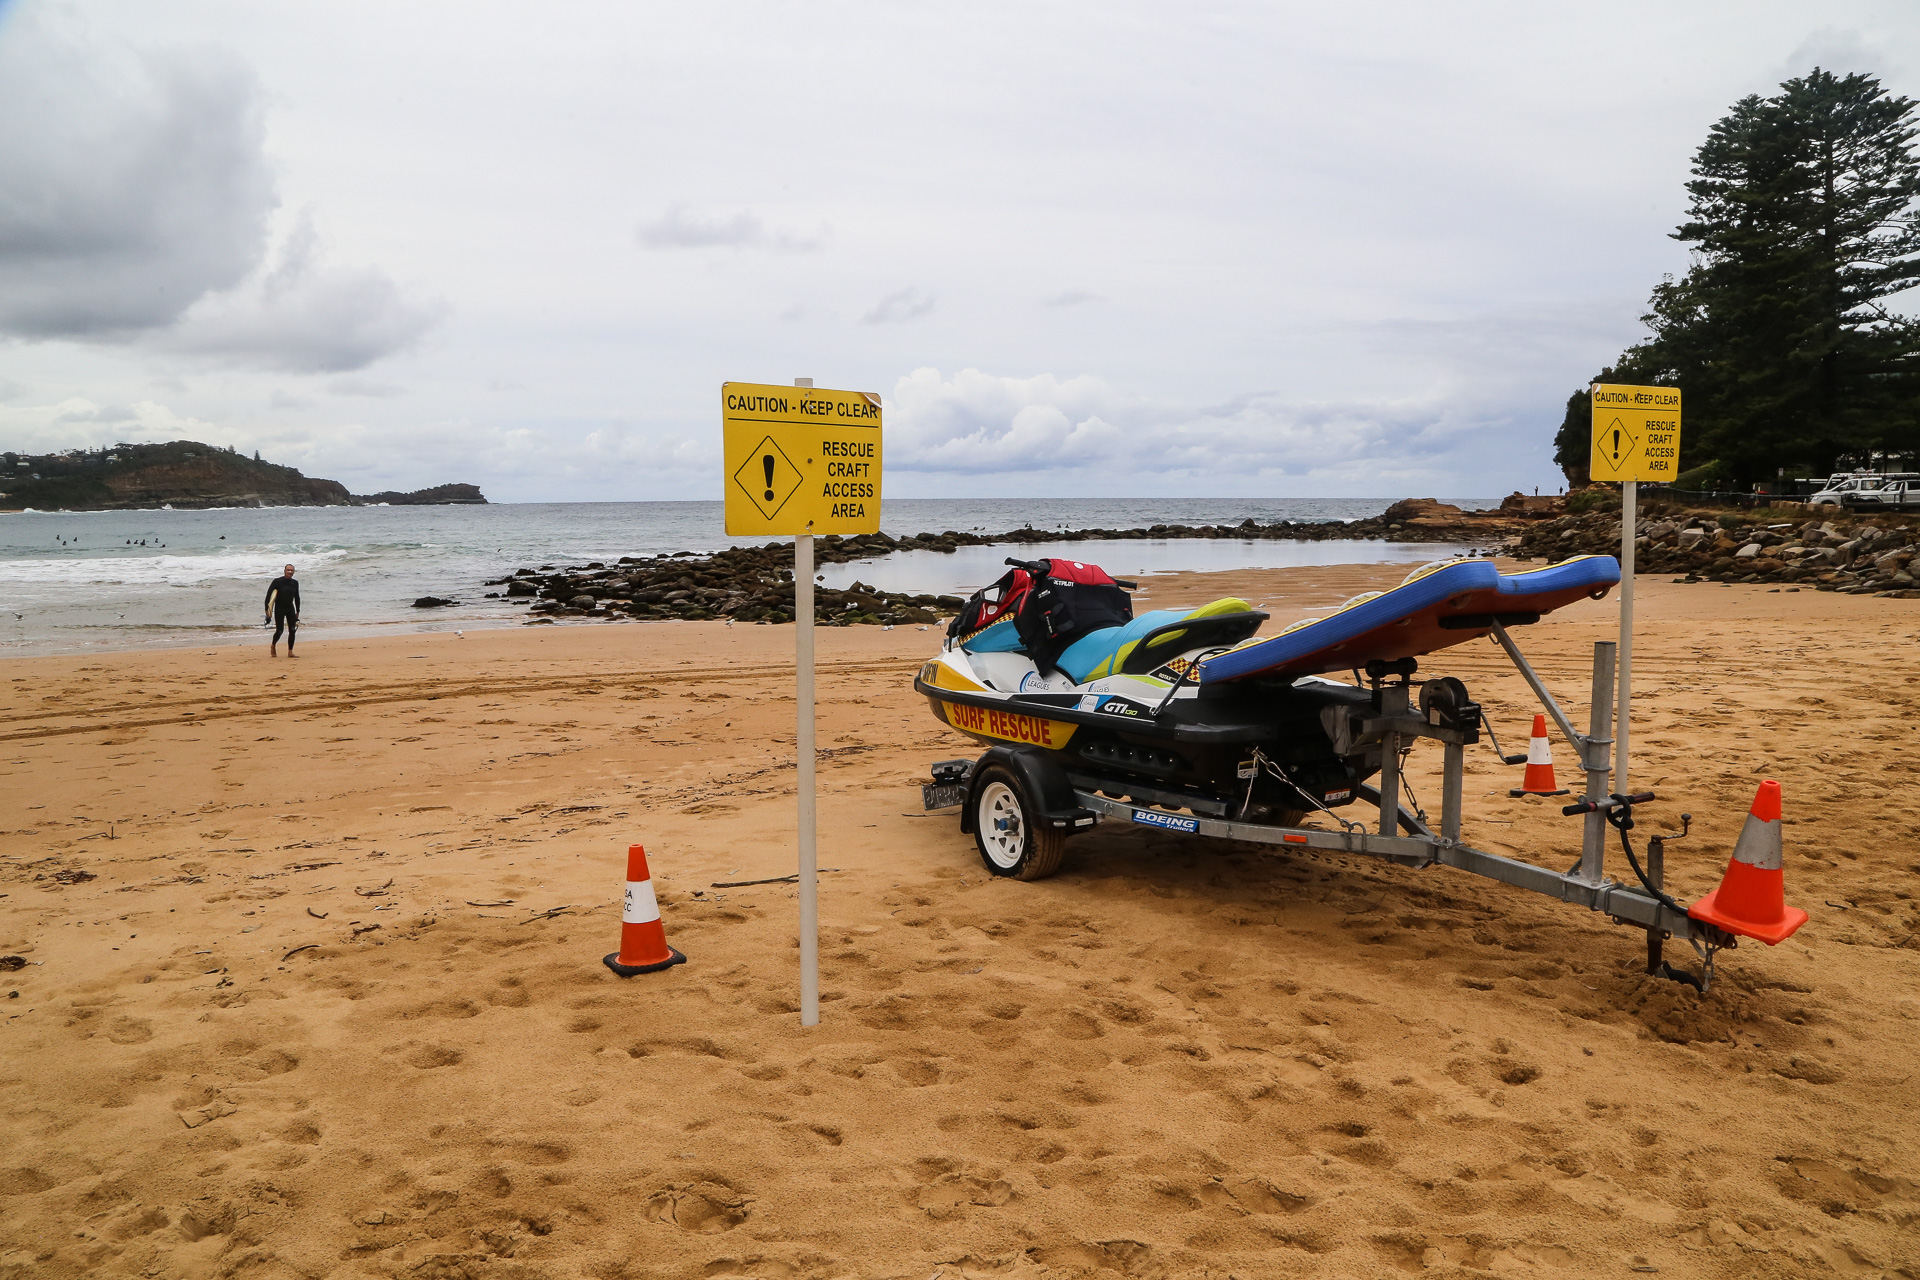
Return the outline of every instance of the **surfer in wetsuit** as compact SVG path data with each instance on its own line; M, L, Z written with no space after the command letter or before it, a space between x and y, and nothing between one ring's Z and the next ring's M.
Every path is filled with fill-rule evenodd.
M270 655L277 656L277 645L284 629L287 638L288 656L293 657L300 605L299 585L294 576L294 565L286 564L281 577L271 580L263 606L274 622L274 631L270 646Z

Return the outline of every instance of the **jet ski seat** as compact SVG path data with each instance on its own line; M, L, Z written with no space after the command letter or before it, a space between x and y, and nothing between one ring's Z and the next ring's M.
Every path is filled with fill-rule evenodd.
M1197 647L1230 647L1250 638L1269 616L1237 598L1224 598L1195 609L1160 609L1141 614L1125 625L1102 629L1074 641L1058 658L1058 667L1077 685L1111 675L1149 672L1170 657Z

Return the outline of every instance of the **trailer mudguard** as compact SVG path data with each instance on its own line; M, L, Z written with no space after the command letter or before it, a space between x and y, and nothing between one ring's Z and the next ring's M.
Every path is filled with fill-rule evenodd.
M1064 767L1051 754L1036 750L994 746L989 748L976 762L969 777L966 802L961 815L962 834L974 834L980 779L987 766L997 764L1012 771L1048 826L1072 832L1090 829L1097 821L1097 815L1080 805Z

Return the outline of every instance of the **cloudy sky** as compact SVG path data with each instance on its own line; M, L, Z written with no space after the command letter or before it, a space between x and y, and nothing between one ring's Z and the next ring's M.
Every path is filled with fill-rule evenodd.
M362 491L471 480L499 501L719 497L719 384L807 377L885 397L889 495L1488 495L1560 483L1547 458L1566 396L1634 337L1650 286L1686 265L1675 227L1692 150L1733 102L1814 67L1877 73L1892 91L1920 97L1920 9L1911 0L1705 3L1043 3L950 5L447 0L0 0L0 446L26 451L184 436L261 452Z

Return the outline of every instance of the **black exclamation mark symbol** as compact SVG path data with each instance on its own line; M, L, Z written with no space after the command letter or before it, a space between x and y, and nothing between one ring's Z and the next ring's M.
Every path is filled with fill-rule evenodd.
M1619 461L1620 451L1620 430L1613 430L1613 458L1616 463ZM771 460L768 458L769 470L771 465Z
M775 497L772 487L775 461L772 455L763 455L762 459L766 485L764 497L766 502L773 502Z

